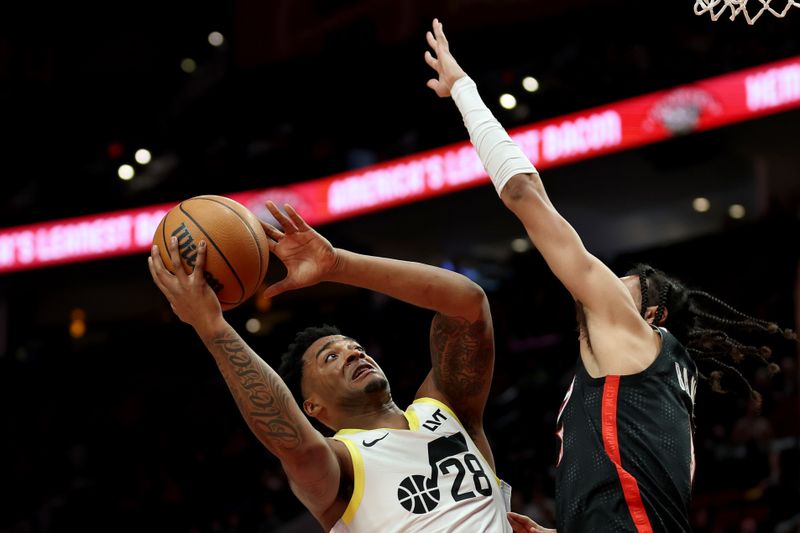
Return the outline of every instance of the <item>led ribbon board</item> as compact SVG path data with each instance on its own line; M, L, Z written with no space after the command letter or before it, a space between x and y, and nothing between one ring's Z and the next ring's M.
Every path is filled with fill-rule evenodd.
M665 140L677 135L690 134L800 107L800 57L796 57L579 112L513 129L508 132L535 165L541 170ZM268 198L279 204L289 202L311 225L318 225L421 200L488 183L488 178L470 142L462 142L345 173L286 186L227 194L266 220L272 220L263 204ZM148 250L157 224L172 204L160 205L9 228L0 230L0 273L143 252Z

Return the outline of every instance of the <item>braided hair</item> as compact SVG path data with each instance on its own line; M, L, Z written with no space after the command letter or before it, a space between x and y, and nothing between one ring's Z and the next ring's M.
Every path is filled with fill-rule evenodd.
M627 275L639 275L642 300L640 311L643 318L648 307L657 305L653 323L658 325L668 310L667 320L664 324L686 349L699 367L709 368L707 376L701 369L700 376L708 381L715 392L722 393L728 392L722 385L723 377L731 378L746 390L756 405L761 405L761 397L737 367L746 360L752 360L767 368L771 376L779 371L778 365L768 361L773 351L761 341L768 342L777 335L796 341L798 336L789 329L783 329L775 323L750 316L740 311L718 298L706 292L687 288L681 282L646 264L637 264Z

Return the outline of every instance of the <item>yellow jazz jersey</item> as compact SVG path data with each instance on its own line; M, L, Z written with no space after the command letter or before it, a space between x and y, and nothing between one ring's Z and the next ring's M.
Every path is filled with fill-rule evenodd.
M341 430L333 437L345 444L352 458L354 474L353 494L344 514L332 529L331 533L420 532L430 533L457 532L479 533L488 532L512 532L506 516L510 503L510 486L498 479L451 409L441 402L427 397L416 400L405 412L410 429Z

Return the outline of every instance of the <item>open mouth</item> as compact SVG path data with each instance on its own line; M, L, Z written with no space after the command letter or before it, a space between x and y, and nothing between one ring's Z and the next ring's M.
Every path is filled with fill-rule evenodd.
M352 381L356 381L363 377L367 375L375 372L374 368L370 365L366 364L363 364L358 366L355 370L352 375Z

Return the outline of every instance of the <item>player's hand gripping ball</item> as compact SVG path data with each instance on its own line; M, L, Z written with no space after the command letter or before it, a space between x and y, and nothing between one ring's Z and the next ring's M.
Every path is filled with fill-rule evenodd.
M170 258L168 244L172 236L177 237L182 266L187 273L192 273L197 256L197 246L201 240L206 240L207 256L204 277L217 296L223 310L229 310L243 303L258 290L266 274L269 257L269 248L266 235L257 217L249 210L237 202L222 196L206 195L191 198L182 202L169 211L158 225L153 241L157 245L164 265L174 274L174 268Z

